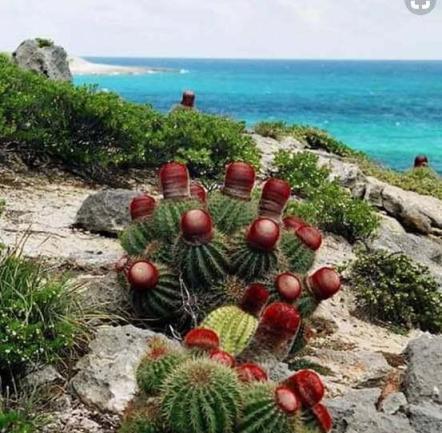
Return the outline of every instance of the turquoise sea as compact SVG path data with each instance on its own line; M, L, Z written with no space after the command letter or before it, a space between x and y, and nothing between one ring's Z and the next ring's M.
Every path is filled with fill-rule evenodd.
M283 120L287 122L311 124L326 129L352 147L366 152L375 159L391 167L402 170L409 168L416 154L423 153L429 157L432 167L442 174L442 61L340 61L278 60L219 60L185 59L117 58L103 58L93 57L89 61L119 65L170 68L174 71L140 75L78 76L74 78L77 84L97 84L100 88L115 91L128 100L150 104L162 111L168 111L180 98L182 90L191 89L197 93L197 107L205 112L227 115L245 121L250 126L261 120Z

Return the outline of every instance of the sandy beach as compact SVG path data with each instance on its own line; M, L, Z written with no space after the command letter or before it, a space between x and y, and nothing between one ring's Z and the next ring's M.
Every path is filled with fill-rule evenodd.
M93 63L79 57L69 57L69 66L72 74L75 75L129 75L150 74L160 72L172 72L172 70L165 68L154 68L136 67L122 66Z

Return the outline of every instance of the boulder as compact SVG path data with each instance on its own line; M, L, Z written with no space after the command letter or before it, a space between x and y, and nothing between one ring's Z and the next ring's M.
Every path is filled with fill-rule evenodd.
M138 390L136 379L136 371L147 349L147 345L152 338L161 335L149 330L140 329L130 325L124 326L103 326L98 329L95 339L90 343L90 352L77 363L76 368L78 372L71 381L71 386L82 402L101 411L105 411L118 414L122 414Z
M37 39L30 39L21 43L12 56L16 64L21 68L34 71L45 76L50 79L60 81L72 81L72 76L69 67L66 51L60 46L56 46L52 42L48 41L43 42Z
M405 393L409 403L418 405L425 401L442 404L442 335L435 336L430 334L425 334L417 339L411 341L408 345L405 351L405 355L408 362L408 367L406 372L404 384L405 388Z
M132 199L141 193L135 191L122 189L108 189L89 195L81 206L76 216L74 227L81 228L96 233L116 235L132 222L129 211L129 206Z
M410 405L408 413L410 420L411 425L415 428L416 432L421 433L442 433L442 407L438 405L427 402L421 405Z

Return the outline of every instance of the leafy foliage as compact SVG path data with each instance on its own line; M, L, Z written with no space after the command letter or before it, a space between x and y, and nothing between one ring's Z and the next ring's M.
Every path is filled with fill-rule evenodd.
M187 163L194 174L214 178L229 160L243 160L258 165L259 155L251 137L245 135L245 125L229 119L186 110L176 110L165 116L148 106L126 102L114 93L98 91L95 87L76 87L69 83L51 81L30 71L21 70L5 56L0 56L0 144L13 144L32 161L38 159L54 159L82 172L104 170L114 167L124 168L129 167L151 168L174 158Z
M44 38L36 38L36 42L37 42L39 48L51 47L54 46L54 42L52 40Z
M16 370L25 364L40 362L49 362L59 359L62 353L74 346L76 339L83 331L81 323L81 313L76 302L75 290L69 287L67 282L50 277L41 265L22 258L18 255L4 252L0 257L0 360L1 370L6 369Z
M442 332L442 295L438 290L438 285L427 268L414 262L404 254L381 251L360 252L355 261L349 266L350 274L349 280L354 289L358 305L370 318L391 324L409 328L416 326L423 330L438 333Z
M312 153L306 152L293 153L281 150L275 157L275 164L278 176L287 180L298 195L306 199L302 201L293 201L289 203L287 213L297 215L312 224L317 225L327 231L341 235L351 241L367 238L372 235L378 226L378 218L372 206L365 201L355 198L335 181L328 181L329 171L325 168L318 167L318 157Z
M33 433L37 431L36 427L31 419L30 419L23 413L16 411L10 411L8 410L4 411L0 410L0 433Z

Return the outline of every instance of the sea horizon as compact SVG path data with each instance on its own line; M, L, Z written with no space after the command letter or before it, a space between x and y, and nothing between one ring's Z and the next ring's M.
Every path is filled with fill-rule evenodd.
M151 104L156 109L166 113L179 100L182 90L191 89L196 92L198 109L213 114L226 115L245 122L250 127L260 121L283 121L289 123L309 124L326 130L351 147L365 152L380 163L398 170L405 170L411 167L414 157L418 154L427 154L431 165L437 172L442 173L442 59L415 60L391 59L285 59L134 57L121 57L83 56L88 61L113 65L172 69L172 71L133 75L83 75L74 77L75 84L95 84L103 90L116 92L126 99L134 102Z

